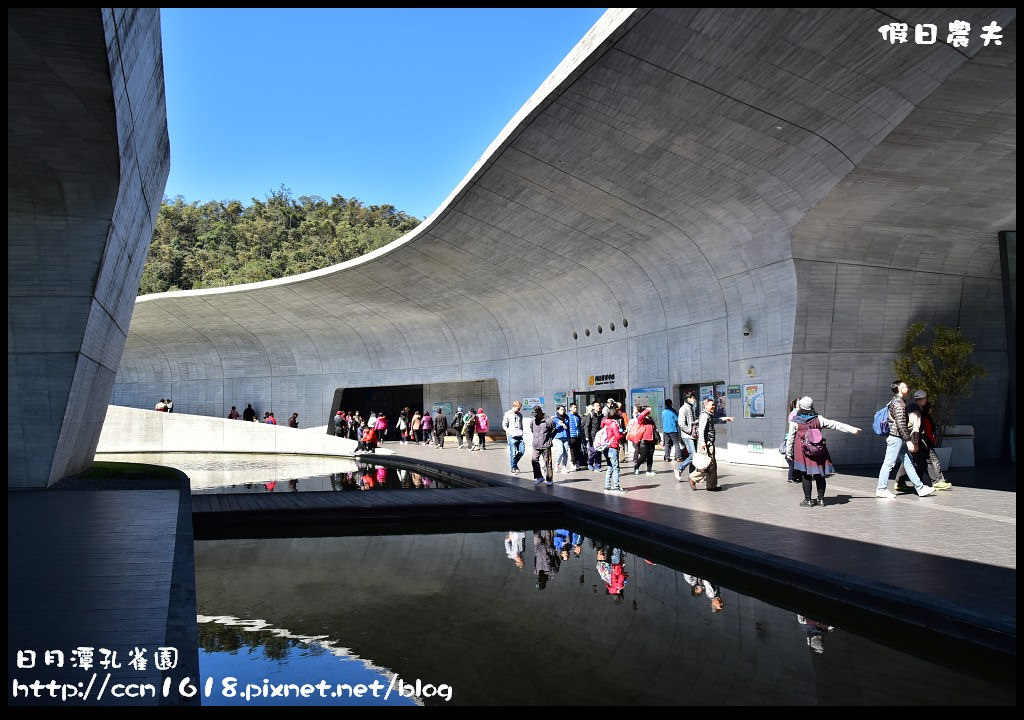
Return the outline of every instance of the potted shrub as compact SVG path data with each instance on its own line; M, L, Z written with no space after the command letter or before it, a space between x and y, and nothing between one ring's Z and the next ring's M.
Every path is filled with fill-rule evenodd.
M936 429L937 453L942 443L959 401L969 396L969 387L975 380L985 377L987 371L984 366L969 361L975 344L965 339L959 329L935 325L932 332L932 340L929 345L919 341L928 324L919 322L908 326L893 365L896 376L907 383L912 388L926 391L932 406L932 415ZM943 464L948 465L948 456Z

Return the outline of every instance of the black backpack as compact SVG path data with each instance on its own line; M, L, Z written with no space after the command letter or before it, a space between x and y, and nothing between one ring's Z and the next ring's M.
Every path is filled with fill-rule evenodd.
M453 419L452 424L452 428L455 430L461 430L463 426L464 422L464 417L463 413L456 413Z

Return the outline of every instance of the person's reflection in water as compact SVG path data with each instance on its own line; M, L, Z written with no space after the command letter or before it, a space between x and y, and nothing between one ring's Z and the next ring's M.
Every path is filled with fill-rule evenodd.
M525 550L525 531L509 531L506 536L504 543L507 557L512 560L517 568L522 569L525 565L523 554Z
M288 488L290 492L298 492L298 479L292 479L288 481Z
M576 533L572 533L571 539L572 545L572 552L575 557L581 557L583 548L582 545L584 538L581 534Z
M610 547L603 545L597 545L597 562L596 567L599 575L605 584L607 594L613 596L616 604L621 604L624 597L624 589L630 575L624 569L623 562L626 554L619 548Z
M405 489L408 489L413 487L408 471L404 469L398 468L396 472L400 486Z
M360 485L362 490L370 490L374 488L375 482L373 477L369 470L370 469L365 469L361 477L361 481Z
M797 620L799 624L803 625L807 634L806 642L811 651L817 654L821 654L825 651L823 641L825 634L834 630L834 626L815 620L807 618L797 613Z
M534 548L535 552L534 565L534 571L537 578L536 587L539 591L544 589L550 576L557 573L559 569L560 561L552 540L553 531L543 530L534 532Z
M330 482L332 491L339 491L342 487L342 481L340 473L330 473Z
M272 492L276 486L276 481L270 481L265 483L265 487L268 492Z
M724 601L721 597L719 587L706 580L701 579L693 575L683 574L684 579L691 587L691 596L696 597L704 595L710 599L710 606L713 613L723 612L724 608Z
M572 534L570 530L566 529L556 529L554 532L553 541L555 549L562 561L569 559L569 549L571 542L571 538Z
M423 479L421 474L415 472L411 472L412 483L415 488L423 488Z
M379 466L376 470L376 478L377 484L380 489L385 489L387 482L387 468L384 466Z

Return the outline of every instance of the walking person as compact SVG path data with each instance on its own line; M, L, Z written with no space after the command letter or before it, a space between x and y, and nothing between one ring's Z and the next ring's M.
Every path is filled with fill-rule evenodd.
M953 486L943 475L940 462L934 448L936 444L935 427L931 414L931 407L926 391L919 390L914 393L913 405L908 405L908 423L917 414L918 433L916 438L918 449L913 458L915 466L922 481L938 490L948 490ZM909 491L910 487L904 481L905 470L901 464L897 469L895 485L897 491Z
M288 421L288 426L292 428L298 429L299 425L298 420L298 412L294 412L290 417Z
M433 422L431 414L428 412L424 411L421 420L421 426L422 444L426 445L432 442L432 434Z
M601 461L603 453L595 449L594 444L594 438L601 429L601 423L604 418L601 403L595 400L584 417L584 433L587 446L587 453L588 469L595 472L601 472Z
M820 416L814 408L812 397L806 396L798 400L797 413L789 422L787 436L787 449L786 456L794 469L794 477L800 480L805 498L799 505L805 507L825 507L826 478L836 472L821 433L822 428L833 429L852 434L858 434L862 429ZM812 478L817 489L817 500L811 499Z
M387 432L388 426L386 414L382 411L378 413L375 428L377 431L379 445L383 445Z
M521 412L522 404L520 400L514 400L510 409L504 414L502 420L502 427L505 432L509 447L510 473L515 474L519 473L518 463L522 457L525 451L523 419Z
M409 425L408 414L409 408L405 407L400 413L396 423L396 428L399 434L399 438L400 444L407 445L408 437L408 431Z
M662 413L663 452L664 452L663 460L668 463L671 459L679 460L681 455L680 448L680 439L678 423L678 414L673 407L673 403L671 399L665 399L665 408Z
M445 439L448 429L448 422L447 417L444 413L443 407L438 407L433 423L434 441L435 449L443 449Z
M698 422L697 452L704 453L710 457L710 464L704 471L698 470L689 475L689 483L692 490L696 490L696 483L706 481L706 490L715 491L719 490L718 482L716 452L715 444L716 436L715 425L735 421L732 416L715 417L715 410L716 404L714 398L708 397L703 401L703 409Z
M695 452L695 443L699 435L699 420L700 412L697 406L696 393L691 390L684 392L684 400L681 412L682 416L680 422L680 439L687 451L687 456L677 467L674 472L676 479L682 481L682 471L692 463Z
M474 445L473 441L476 429L476 414L469 409L465 413L463 419L464 420L463 425L462 432L465 443L471 452L474 450Z
M654 436L655 425L651 417L651 407L636 405L636 426L634 438L635 449L634 458L634 475L639 475L641 465L646 464L646 475L651 476L656 474L653 470L653 463L655 448Z
M417 409L413 414L410 427L413 435L413 439L416 444L422 444L422 413Z
M919 497L929 496L936 490L923 484L908 452L916 453L917 447L911 436L911 432L907 421L906 397L910 390L905 382L895 380L890 384L893 395L887 406L888 413L889 431L886 441L886 453L879 474L876 489L876 498L891 499L897 497L888 488L889 475L902 456L903 466Z
M456 437L459 450L463 449L464 444L463 431L465 421L465 417L462 406L458 407L453 417L451 424L452 429Z
M553 419L556 430L553 440L553 451L555 466L555 473L564 472L568 472L567 467L569 460L569 445L568 441L569 435L569 424L566 409L562 404L556 407L556 413Z
M334 429L334 433L336 437L344 437L345 431L345 421L343 411L339 409L336 413L333 419Z
M607 468L604 486L605 492L625 493L620 484L619 457L621 439L623 437L618 419L616 416L617 410L607 406L603 411L603 418L600 432L604 432L604 440L607 444ZM596 437L597 446L601 446L600 437Z
M247 422L251 422L255 420L257 413L253 408L251 404L248 404L246 409L243 412L243 420Z
M583 428L583 421L578 412L576 403L571 403L567 415L569 423L569 445L570 461L574 471L580 470L582 466L582 446L584 433Z
M554 422L546 417L541 406L537 405L533 409L533 416L530 422L530 431L532 435L532 455L531 462L533 470L535 486L545 482L550 485L553 481L551 450L553 440L556 430Z
M488 417L484 412L482 407L477 409L476 420L476 425L478 440L478 449L482 451L486 449L486 434L489 429L489 422Z

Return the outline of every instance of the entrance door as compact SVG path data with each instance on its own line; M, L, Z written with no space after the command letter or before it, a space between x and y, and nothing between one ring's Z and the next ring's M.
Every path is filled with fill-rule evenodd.
M595 401L599 401L604 406L608 398L612 398L618 402L622 402L624 409L629 410L626 406L626 391L623 389L614 389L610 388L597 390L591 389L575 392L575 400L581 412Z

